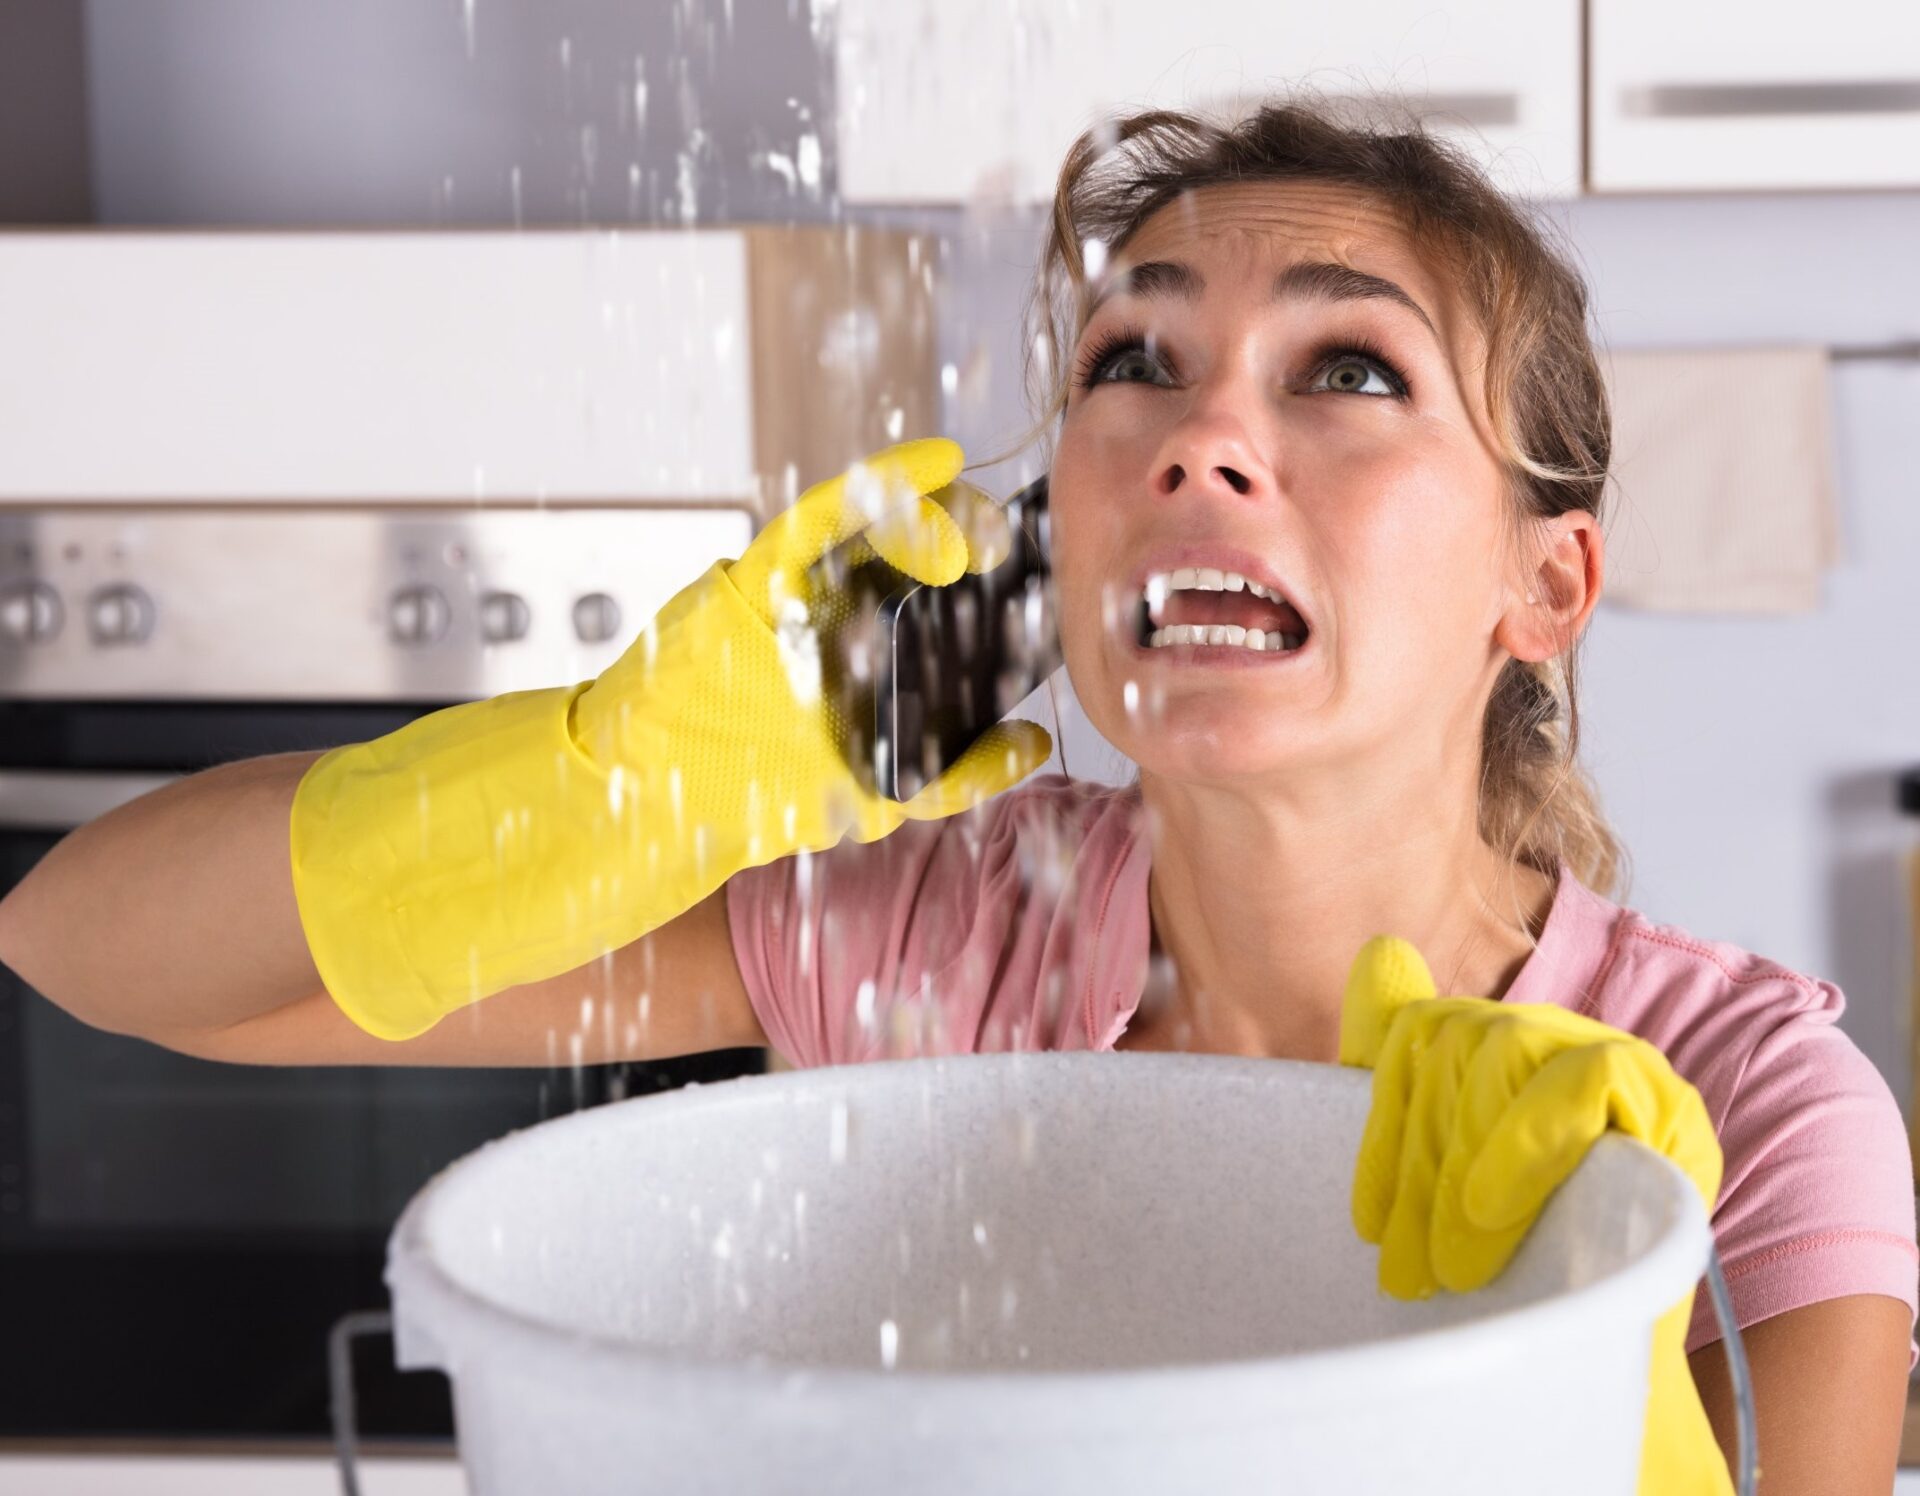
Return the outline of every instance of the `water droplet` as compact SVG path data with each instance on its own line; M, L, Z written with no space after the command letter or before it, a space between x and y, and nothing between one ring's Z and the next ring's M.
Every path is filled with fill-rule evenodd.
M880 1343L882 1366L889 1370L894 1369L897 1361L899 1334L898 1327L895 1321L890 1318L882 1321L880 1327Z
M850 1108L844 1100L834 1102L830 1120L829 1154L832 1162L837 1165L845 1163L848 1154L851 1125Z

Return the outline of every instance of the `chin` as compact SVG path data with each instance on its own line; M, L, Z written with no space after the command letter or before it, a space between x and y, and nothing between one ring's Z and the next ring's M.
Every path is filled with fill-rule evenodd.
M1144 708L1129 718L1118 699L1103 703L1102 722L1089 710L1089 718L1108 740L1146 772L1171 781L1218 784L1266 779L1297 769L1309 760L1309 744L1284 711L1269 703L1190 698L1182 701L1171 696L1156 715Z

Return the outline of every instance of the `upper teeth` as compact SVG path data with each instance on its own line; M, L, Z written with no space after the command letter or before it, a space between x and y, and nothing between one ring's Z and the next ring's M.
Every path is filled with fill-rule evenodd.
M1277 590L1271 589L1236 572L1206 567L1181 567L1170 573L1154 573L1146 579L1145 592L1150 606L1157 609L1171 591L1191 589L1196 590L1237 592L1243 589L1267 600L1281 602L1285 600Z

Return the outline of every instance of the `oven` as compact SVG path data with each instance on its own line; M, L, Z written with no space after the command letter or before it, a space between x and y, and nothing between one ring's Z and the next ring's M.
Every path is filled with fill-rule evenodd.
M0 1440L323 1443L329 1431L327 1333L346 1313L382 1304L385 1236L403 1204L434 1171L488 1139L548 1117L628 1095L761 1071L762 1051L724 1051L662 1063L525 1069L234 1066L195 1059L78 1023L0 966ZM751 519L730 508L492 512L127 510L79 507L0 513L0 894L16 885L66 831L175 776L251 755L365 740L450 702L595 674L678 585L745 543ZM394 1373L389 1346L374 1338L355 1354L359 1427L369 1440L435 1440L452 1431L443 1379Z

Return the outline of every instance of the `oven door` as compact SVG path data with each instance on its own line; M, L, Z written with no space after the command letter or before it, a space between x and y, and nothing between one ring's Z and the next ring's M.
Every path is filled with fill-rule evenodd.
M200 1060L80 1024L0 966L0 1439L319 1439L327 1433L326 1333L342 1313L387 1302L382 1276L386 1235L404 1203L438 1168L505 1131L623 1095L759 1071L760 1051L728 1051L649 1065L515 1069L234 1066ZM0 894L13 887L67 830L182 772L251 754L373 737L430 707L0 702ZM452 1430L443 1378L394 1374L384 1343L373 1344L358 1368L361 1428L370 1438L440 1438Z

